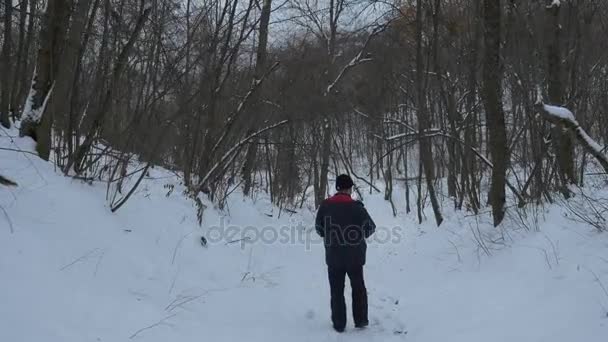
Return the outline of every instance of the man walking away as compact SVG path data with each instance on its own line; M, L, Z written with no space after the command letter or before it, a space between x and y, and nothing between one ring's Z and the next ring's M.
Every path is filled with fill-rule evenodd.
M366 251L367 247L365 239L372 235L375 229L375 225L362 203L351 198L353 182L349 176L344 174L337 177L336 182L337 193L323 202L319 207L316 218L316 231L324 240L331 293L331 306L333 327L338 332L343 332L346 325L346 307L344 295L345 275L349 277L352 290L352 308L355 327L364 328L369 324L368 315L367 293L364 281L363 269L366 259Z

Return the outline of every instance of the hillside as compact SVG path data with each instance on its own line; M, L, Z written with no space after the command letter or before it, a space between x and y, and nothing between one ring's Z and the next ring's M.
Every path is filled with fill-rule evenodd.
M82 342L87 341L379 341L502 341L601 342L608 337L608 236L566 218L560 206L541 207L539 229L526 230L513 218L498 229L492 228L490 215L473 216L465 212L452 212L448 203L444 207L446 222L438 229L430 219L421 226L401 209L397 218L380 195L367 195L363 201L381 229L371 241L365 270L369 294L371 327L363 331L354 330L350 321L345 335L332 332L329 320L329 294L322 246L310 229L314 213L306 208L294 214L283 212L280 217L266 198L246 199L239 193L232 194L222 212L208 202L200 228L193 202L182 195L183 188L174 174L154 167L130 201L114 214L105 203L105 182L87 183L62 176L53 165L27 153L5 149L33 150L31 140L17 138L17 130L0 132L0 173L19 183L17 188L0 187L0 341ZM274 231L312 237L275 242ZM214 228L222 224L237 232L214 239ZM264 230L270 237L236 241ZM210 240L204 248L199 241L202 235Z

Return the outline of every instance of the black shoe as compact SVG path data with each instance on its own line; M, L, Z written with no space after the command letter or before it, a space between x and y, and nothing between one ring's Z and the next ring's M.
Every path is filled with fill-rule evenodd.
M333 326L334 330L339 333L343 333L345 329L344 327L339 327Z
M356 323L355 326L357 328L362 329L368 326L369 324L369 322L365 321L367 322Z

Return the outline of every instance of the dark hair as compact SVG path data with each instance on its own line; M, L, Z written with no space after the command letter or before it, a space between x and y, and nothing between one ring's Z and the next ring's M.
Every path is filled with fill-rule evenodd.
M352 188L354 184L350 176L349 176L345 174L340 174L336 179L336 190L341 191L339 190L344 190Z

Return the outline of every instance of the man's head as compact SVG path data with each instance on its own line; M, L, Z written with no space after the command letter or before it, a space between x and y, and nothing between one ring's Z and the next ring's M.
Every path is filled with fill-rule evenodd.
M352 193L352 188L354 184L350 176L349 176L345 174L340 174L336 179L336 189L338 192L350 194Z

